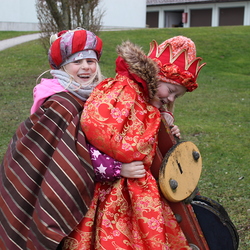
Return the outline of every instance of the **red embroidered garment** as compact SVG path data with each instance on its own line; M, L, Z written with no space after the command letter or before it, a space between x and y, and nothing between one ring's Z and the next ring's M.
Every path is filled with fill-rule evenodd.
M143 160L148 169L151 164L155 151L156 144L160 121L160 115L159 110L146 102L142 88L138 86L135 82L124 76L118 75L115 80L109 79L98 85L91 96L85 107L87 107L86 112L82 113L81 122L82 128L86 135L90 143L103 152L117 160L126 163L137 160Z
M160 123L160 114L158 109L149 104L147 89L143 80L129 73L120 70L123 64L122 59L118 63L118 74L115 79L107 79L97 86L86 103L81 120L82 127L90 143L105 153L122 162L129 162L142 159L147 170L146 177L139 179L130 179L122 178L114 182L96 183L94 197L90 208L85 217L75 230L64 241L63 249L138 249L162 250L167 249L190 249L186 240L169 206L160 193L156 182L150 171L150 166L154 156L157 143L157 135Z

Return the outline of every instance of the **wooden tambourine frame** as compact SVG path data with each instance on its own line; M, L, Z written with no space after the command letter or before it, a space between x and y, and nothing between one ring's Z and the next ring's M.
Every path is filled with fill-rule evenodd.
M159 185L162 192L166 199L173 202L177 202L182 201L189 197L193 193L197 186L201 174L202 166L202 160L198 149L194 143L188 141L175 144L167 153L163 159L160 169L159 174Z

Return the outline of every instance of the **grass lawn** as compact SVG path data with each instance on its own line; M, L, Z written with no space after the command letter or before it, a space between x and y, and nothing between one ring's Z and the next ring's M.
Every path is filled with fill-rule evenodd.
M0 31L0 41L5 39L9 39L15 37L25 35L36 33L38 32L31 32L33 31L28 32L24 31Z
M199 188L202 195L208 196L221 203L226 209L237 228L240 236L240 250L250 249L250 179L249 167L250 157L249 151L250 145L249 133L250 129L250 50L249 42L250 38L250 26L236 26L232 27L173 28L163 29L147 29L123 31L106 31L99 34L105 43L100 65L105 76L110 77L115 76L114 65L116 57L115 46L128 39L140 45L146 53L149 48L149 42L153 39L160 43L166 39L176 35L184 35L190 37L197 45L197 56L202 57L207 64L202 70L198 80L199 88L191 93L187 93L184 97L177 100L175 111L175 122L180 128L182 132L182 139L194 142L200 149L203 161L203 171L199 184ZM0 110L1 114L0 121L0 159L4 155L9 141L19 123L27 117L32 103L32 90L36 82L37 77L44 71L49 69L46 53L38 41L32 41L0 52L2 60L0 74ZM0 31L0 41L2 36Z

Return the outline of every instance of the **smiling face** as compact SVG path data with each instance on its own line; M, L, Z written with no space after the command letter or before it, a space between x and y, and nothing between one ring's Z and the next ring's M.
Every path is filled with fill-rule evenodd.
M166 106L173 104L176 98L183 96L186 92L187 91L186 88L180 85L173 84L165 82L160 81L158 84L157 92L155 96L150 102L151 104L159 109L164 105L168 105Z
M96 60L91 58L91 59L86 58L86 59L77 60L73 62L69 63L64 66L64 70L73 77L76 82L80 84L88 82L94 76L96 72L97 68L96 64L97 62Z

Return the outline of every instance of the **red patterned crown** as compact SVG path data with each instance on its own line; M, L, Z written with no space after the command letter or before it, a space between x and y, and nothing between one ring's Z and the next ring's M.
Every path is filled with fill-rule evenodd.
M184 86L188 92L192 92L194 90L198 87L196 80L201 69L205 64L199 65L202 58L196 56L196 48L194 42L190 39L186 37L182 36L177 36L163 42L162 44L158 45L156 41L152 41L150 45L150 50L148 56L158 63L160 70L158 74L159 79L162 81Z

